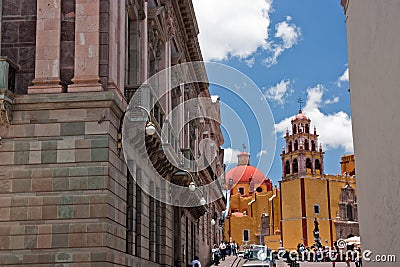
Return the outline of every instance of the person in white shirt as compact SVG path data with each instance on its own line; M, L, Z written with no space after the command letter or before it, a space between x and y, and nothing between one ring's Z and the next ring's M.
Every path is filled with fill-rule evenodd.
M224 261L225 260L226 252L226 248L225 241L221 241L220 245L219 246L220 251L221 255L221 259Z
M191 266L194 267L201 267L201 262L200 264L199 257L197 256L195 256L193 261L191 262Z

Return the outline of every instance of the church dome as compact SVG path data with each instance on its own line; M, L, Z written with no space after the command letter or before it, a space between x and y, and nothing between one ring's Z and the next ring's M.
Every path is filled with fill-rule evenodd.
M301 109L300 111L299 109L299 114L295 116L294 120L308 120L308 117L303 114Z
M229 183L229 179L233 179L233 184L244 183L250 183L250 178L256 185L267 181L265 176L264 175L260 170L253 166L247 165L239 165L229 170L226 174L226 181L228 185Z

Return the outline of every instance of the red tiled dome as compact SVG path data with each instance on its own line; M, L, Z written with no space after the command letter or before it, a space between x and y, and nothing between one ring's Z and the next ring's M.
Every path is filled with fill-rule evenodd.
M233 182L233 184L242 183L249 183L250 181L250 177L252 177L252 181L256 184L260 184L264 182L267 182L266 178L262 172L260 170L253 166L247 165L240 165L238 166L233 168L226 173L226 181L228 185L229 183L229 179L232 178Z
M305 119L306 120L309 118L303 114L301 110L300 110L298 115L295 115L297 116L293 119L296 120L300 120Z

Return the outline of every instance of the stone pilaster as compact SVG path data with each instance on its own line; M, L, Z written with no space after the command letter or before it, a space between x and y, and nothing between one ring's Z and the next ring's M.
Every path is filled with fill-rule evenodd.
M75 66L74 77L72 80L73 84L68 87L68 92L97 91L101 91L102 89L99 76L99 40L100 6L100 0L76 0L76 14L75 37Z
M142 67L141 76L141 83L144 83L148 78L148 20L147 18L148 4L145 0L143 9L144 15L145 16L141 23L140 27L141 35L141 50L142 48L141 55L141 69Z
M60 84L60 62L61 18L61 0L37 0L37 15L36 38L35 78L33 81L33 86L28 87L28 93L32 94L37 93L59 93L63 90Z

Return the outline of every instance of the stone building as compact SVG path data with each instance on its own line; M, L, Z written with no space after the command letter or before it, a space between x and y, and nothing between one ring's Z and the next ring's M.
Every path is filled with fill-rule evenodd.
M12 265L39 266L49 265L74 266L171 266L176 258L186 264L197 254L205 264L209 261L211 245L222 237L220 230L209 222L226 208L223 198L206 205L192 207L177 207L152 197L168 193L169 187L152 184L151 191L147 191L135 182L142 180L148 181L159 175L171 183L187 186L187 178L174 175L180 170L169 161L165 150L158 149L167 141L173 151L177 162L202 157L199 144L204 139L210 139L216 156L208 167L191 173L197 183L208 184L223 176L223 139L219 125L219 102L210 101L211 110L207 115L214 119L194 120L184 126L184 134L170 134L167 140L161 139L160 128L173 108L186 100L201 97L210 98L207 83L185 84L165 93L163 100L150 104L150 100L159 99L162 89L145 85L148 78L159 71L181 63L203 60L197 38L198 29L191 1L153 0L128 0L124 1L102 0L0 0L0 28L0 113L0 262L2 266ZM125 153L121 138L125 112L133 94L137 104L149 111L149 118L156 127L157 134L144 137L146 150L133 148L130 172L125 161ZM206 79L205 67L195 69L195 74ZM163 82L169 84L172 78L170 73ZM143 156L149 157L152 166L148 165Z
M340 197L339 207L339 211L336 217L336 221L334 222L336 230L336 239L345 239L354 236L359 236L359 228L357 206L357 201L356 197L355 190L350 184L346 184L342 189Z

